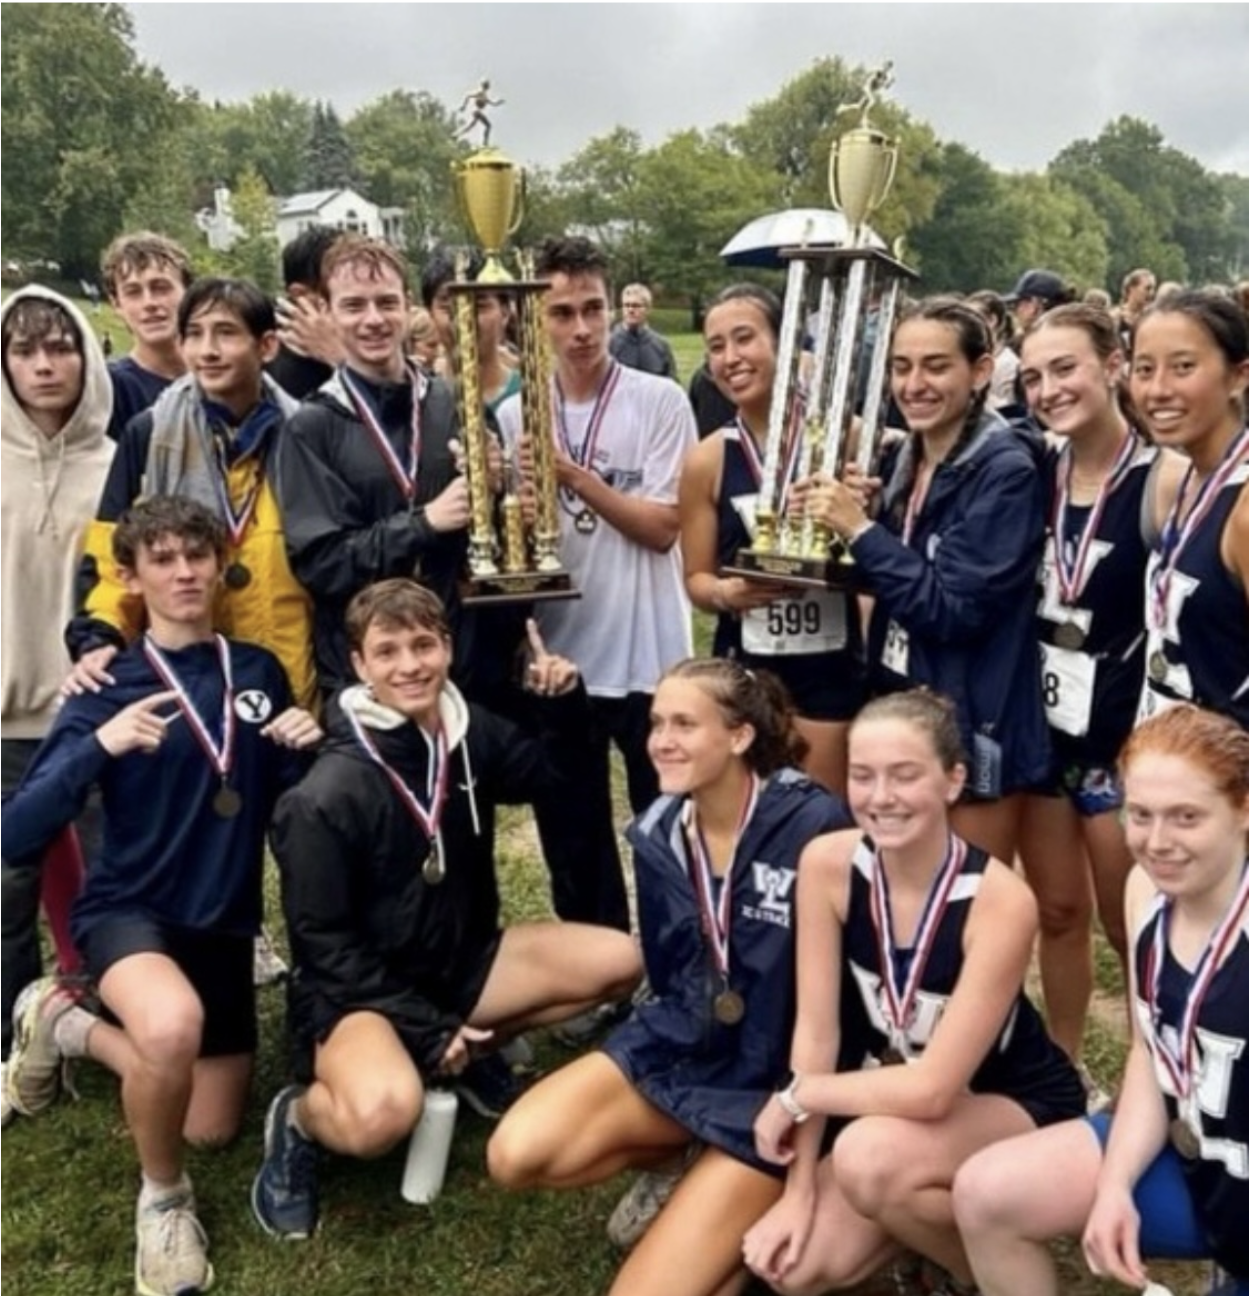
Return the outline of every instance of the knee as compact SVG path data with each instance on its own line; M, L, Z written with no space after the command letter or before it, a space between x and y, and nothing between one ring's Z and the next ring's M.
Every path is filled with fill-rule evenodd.
M636 941L627 933L605 932L604 940L608 941L605 959L606 978L608 985L605 998L620 1000L631 996L641 983L643 971L640 949Z
M339 1145L342 1152L358 1158L373 1158L384 1154L411 1133L421 1115L422 1097L419 1085L415 1080L410 1084L397 1079L392 1083L372 1088L366 1093L354 1094L345 1100L340 1111Z
M960 1232L972 1237L1000 1228L1011 1222L1015 1200L1015 1189L1019 1179L1019 1164L1012 1159L1006 1158L993 1146L971 1156L957 1171L952 1188L952 1207Z
M1066 937L1083 937L1089 933L1093 915L1092 899L1087 891L1049 894L1043 892L1037 895L1039 926L1042 936L1049 939L1058 939Z
M877 1219L883 1211L904 1197L909 1182L906 1140L899 1139L898 1124L865 1117L854 1121L838 1138L832 1155L836 1181L846 1198L858 1213L870 1219Z
M504 1188L516 1190L535 1186L542 1182L548 1162L539 1139L535 1138L528 1122L508 1114L497 1126L487 1145L486 1154L488 1172L493 1182Z
M159 1069L192 1065L200 1053L204 1020L203 1009L198 999L192 996L149 1006L146 1011L125 1023L125 1030L142 1062L150 1067Z

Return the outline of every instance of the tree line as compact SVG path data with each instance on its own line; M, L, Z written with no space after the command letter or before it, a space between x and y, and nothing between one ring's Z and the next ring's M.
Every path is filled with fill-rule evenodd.
M465 237L452 186L451 163L469 147L455 140L456 113L424 90L392 89L343 120L331 105L274 89L242 103L205 102L194 90L178 90L135 53L133 22L123 5L3 4L1 141L5 152L0 223L6 258L56 260L72 278L93 275L100 250L123 228L155 227L187 243L206 269L231 270L276 285L270 196L350 185L379 205L404 208L409 251L417 258L433 241ZM929 124L893 100L878 107L874 119L900 141L897 183L874 223L889 242L900 237L927 290L1005 289L1025 266L1045 265L1083 287L1116 288L1130 268L1148 265L1161 280L1228 281L1247 275L1249 214L1245 176L1214 173L1172 146L1150 122L1121 115L1093 139L1069 143L1040 173L1002 173L960 142L941 140ZM626 126L592 139L557 168L529 167L522 242L577 225L606 245L621 275L654 283L668 298L697 304L727 278L716 254L737 228L756 215L785 206L826 206L829 147L847 121L837 111L859 97L865 70L831 56L817 61L770 99L752 105L740 122L677 132L651 148ZM244 239L228 254L210 254L192 219L220 183L231 188Z

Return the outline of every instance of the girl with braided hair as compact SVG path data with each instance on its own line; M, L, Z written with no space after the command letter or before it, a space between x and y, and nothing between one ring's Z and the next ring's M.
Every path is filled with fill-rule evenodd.
M991 335L982 316L963 300L935 296L904 312L893 337L890 364L892 394L912 433L889 463L875 516L863 508L864 486L852 469L843 483L818 475L805 490L806 509L849 547L864 590L874 598L867 645L871 692L879 695L924 684L954 700L961 738L971 759L967 787L952 817L957 832L1002 860L1013 859L1022 790L1047 773L1049 758L1034 621L1034 584L1045 531L1042 478L1028 439L986 406L994 360Z

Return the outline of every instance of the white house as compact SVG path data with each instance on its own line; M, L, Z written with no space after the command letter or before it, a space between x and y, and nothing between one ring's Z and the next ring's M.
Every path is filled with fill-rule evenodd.
M319 225L374 238L382 238L399 247L404 246L403 209L396 207L381 208L354 190L345 187L300 193L274 200L276 236L279 247L284 247L308 228ZM218 251L227 251L244 234L232 213L230 191L222 185L214 190L214 206L197 212L194 222L205 234L210 247Z

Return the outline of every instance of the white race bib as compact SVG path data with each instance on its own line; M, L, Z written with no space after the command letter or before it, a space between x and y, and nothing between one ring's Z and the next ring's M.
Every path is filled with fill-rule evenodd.
M881 663L887 669L901 676L909 676L909 633L892 618L887 624L885 637L881 655Z
M1043 697L1049 725L1073 737L1083 737L1088 733L1091 716L1096 668L1096 660L1089 654L1042 643L1041 648Z
M816 590L744 612L742 618L742 647L745 652L763 656L784 656L838 651L846 646L846 596L839 591Z

